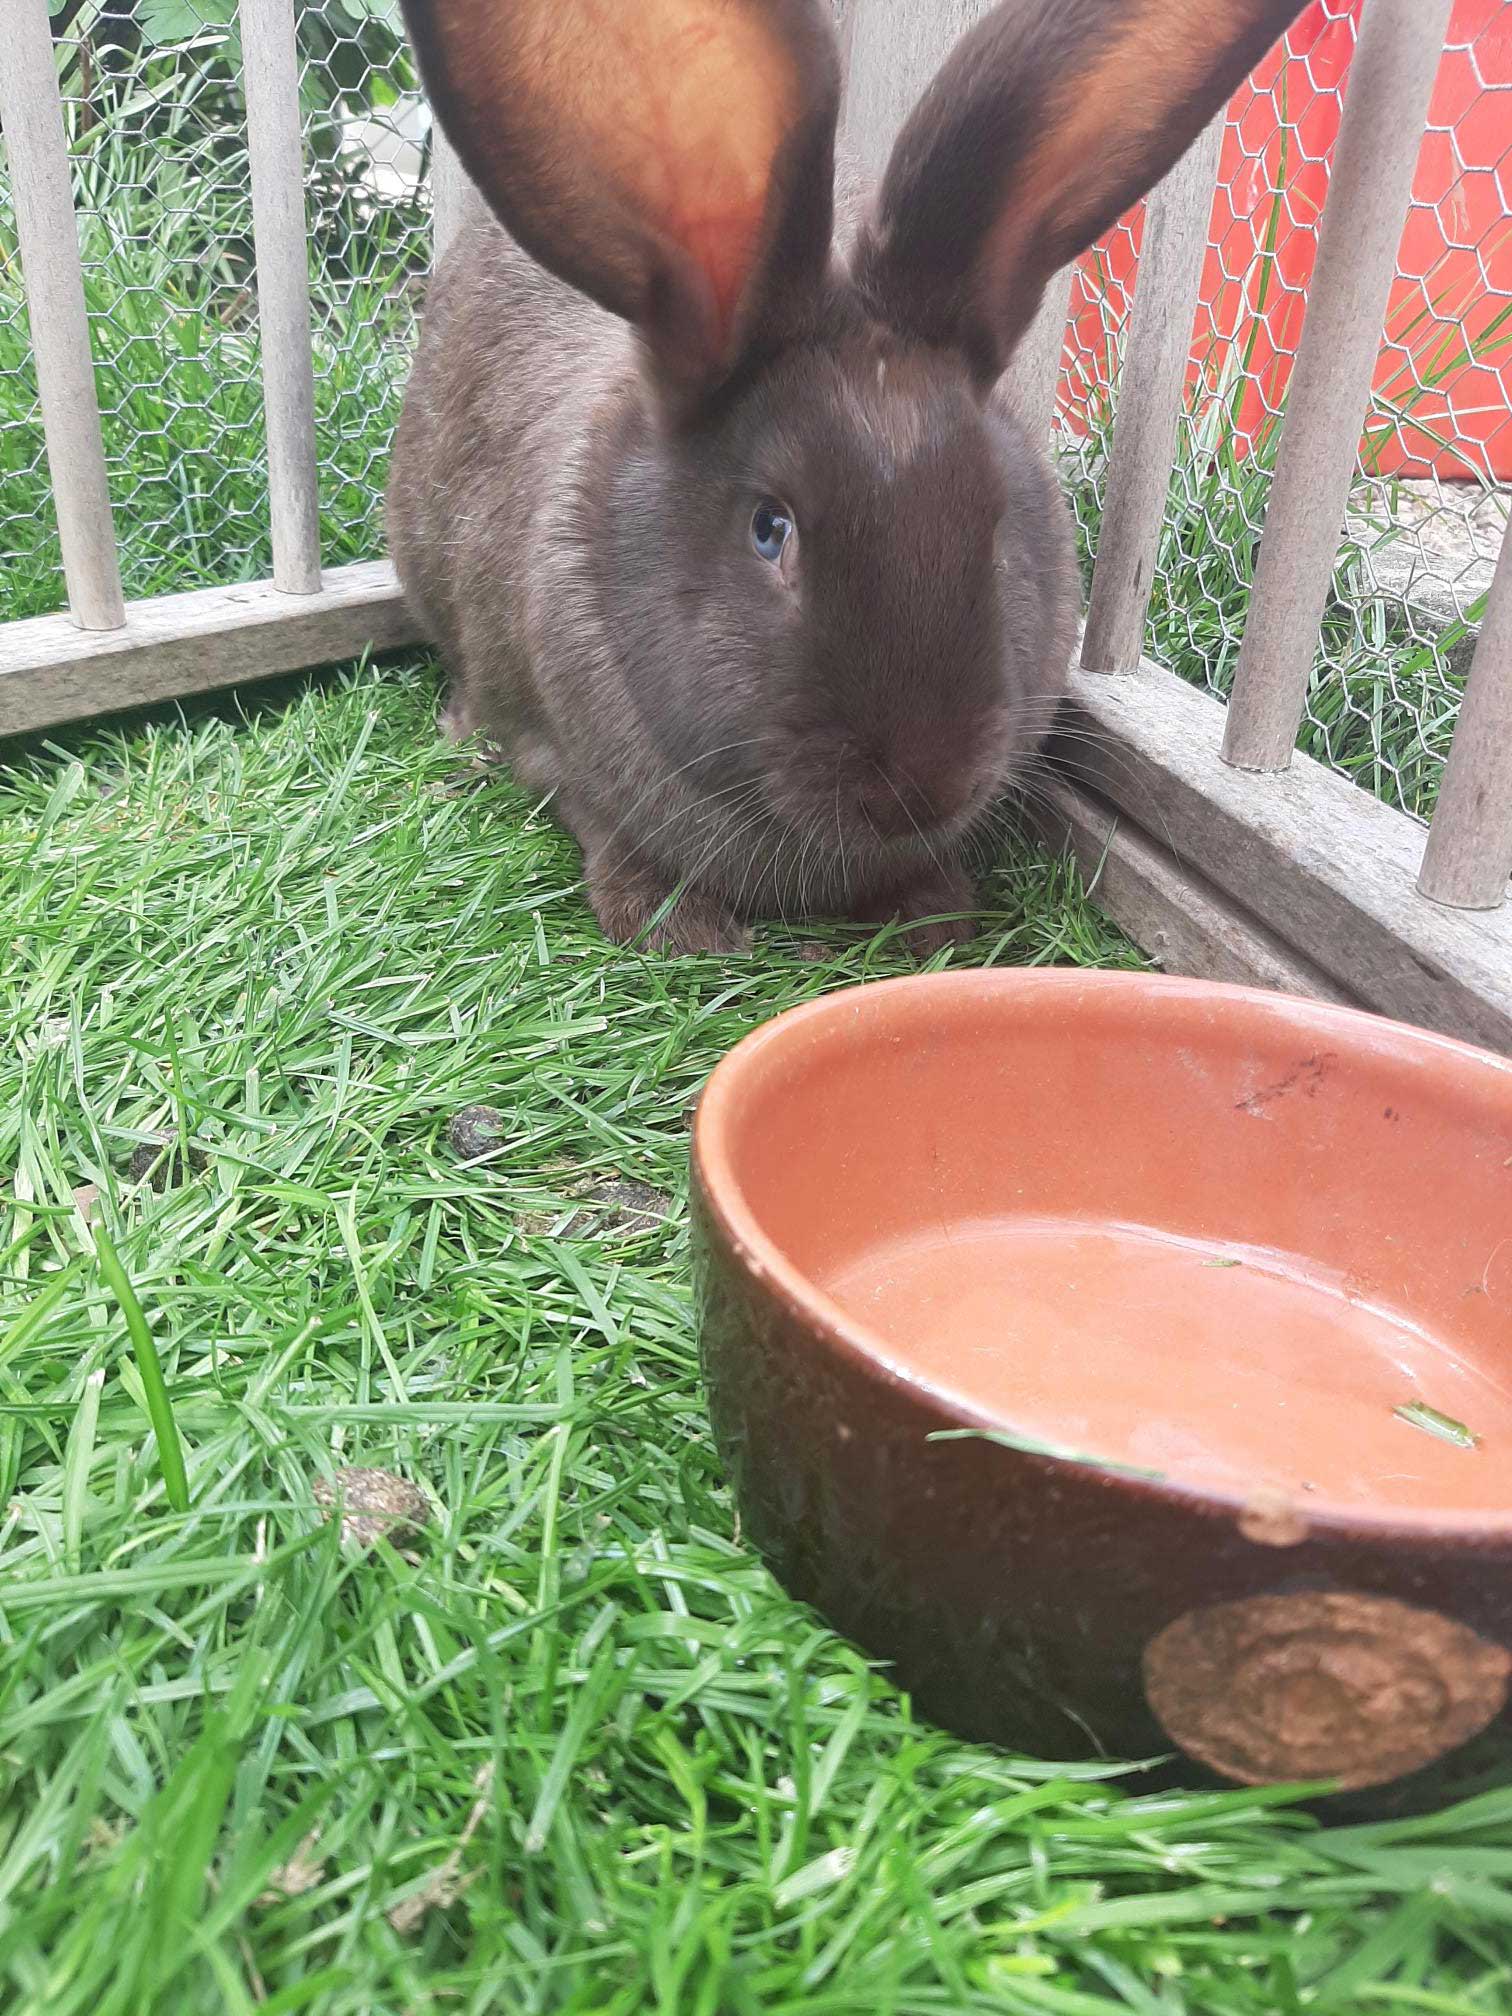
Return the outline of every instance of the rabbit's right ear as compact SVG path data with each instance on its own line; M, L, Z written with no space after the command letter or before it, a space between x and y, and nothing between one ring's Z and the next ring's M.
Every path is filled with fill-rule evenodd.
M962 350L980 387L995 380L1033 317L1050 276L1088 247L1178 160L1261 57L1302 11L1307 0L1001 0L954 49L902 130L886 170L876 217L856 250L856 278L884 318L926 343Z
M826 0L403 0L404 12L434 112L472 178L516 241L540 263L640 329L664 378L684 397L698 397L727 377L748 345L823 274L830 251L839 66Z

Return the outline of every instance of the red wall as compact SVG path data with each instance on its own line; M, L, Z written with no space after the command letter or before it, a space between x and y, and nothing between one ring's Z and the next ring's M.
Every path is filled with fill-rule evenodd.
M1507 0L1457 0L1414 183L1414 205L1405 228L1375 383L1377 397L1400 404L1425 377L1439 382L1416 398L1400 430L1373 414L1362 451L1382 470L1512 478L1512 312L1499 330L1493 327L1512 302L1512 4ZM1251 344L1238 425L1242 450L1285 393L1297 342L1362 0L1317 0L1230 107L1193 348L1193 377ZM1119 320L1137 264L1141 218L1121 225L1080 265L1061 398L1074 431L1085 431L1087 404L1106 391L1108 367L1100 294L1107 293ZM1283 163L1282 104L1290 127L1284 146L1285 187L1268 296L1257 318L1257 287Z

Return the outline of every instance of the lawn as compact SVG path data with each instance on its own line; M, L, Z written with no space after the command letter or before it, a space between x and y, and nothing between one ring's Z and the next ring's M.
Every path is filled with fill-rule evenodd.
M699 2016L1354 2012L1492 2016L1512 2002L1512 1791L1396 1827L1322 1831L1287 1798L1132 1790L1123 1773L966 1747L918 1721L884 1674L787 1599L742 1542L702 1411L686 1266L686 1111L711 1065L755 1021L811 993L898 967L888 943L840 937L818 961L778 928L749 960L670 963L605 946L583 907L572 849L499 778L469 788L433 735L433 675L409 664L17 753L0 778L0 1507L0 2008L19 2016L548 2011ZM998 868L974 961L1138 963L1062 866L1021 849ZM106 1229L153 1334L188 1472L189 1510L173 1511L121 1302L99 1272L90 1228ZM330 1478L346 1465L384 1469L430 1501L423 1528L368 1549L324 1514ZM452 1119L478 1101L498 1109L498 1137L455 1144Z

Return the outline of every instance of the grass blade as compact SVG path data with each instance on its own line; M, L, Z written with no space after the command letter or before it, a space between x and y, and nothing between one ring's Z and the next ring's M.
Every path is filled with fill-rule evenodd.
M98 1226L93 1235L100 1272L124 1315L147 1401L149 1416L157 1444L159 1463L170 1506L180 1514L189 1510L188 1484L179 1437L162 1368L141 1303L106 1230Z
M73 1429L70 1433L65 1455L62 1498L62 1527L64 1560L69 1573L77 1573L80 1569L82 1533L89 1472L94 1454L101 1397L105 1374L102 1367L87 1375Z

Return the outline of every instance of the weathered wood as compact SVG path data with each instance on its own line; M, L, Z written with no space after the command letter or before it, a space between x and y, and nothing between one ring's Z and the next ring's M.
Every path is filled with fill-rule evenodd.
M848 62L841 131L844 144L866 178L879 181L896 136L908 114L957 41L990 9L988 0L850 0L842 34Z
M1070 310L1071 269L1066 268L1051 279L1038 312L1011 357L999 394L1026 424L1049 435L1054 426L1056 393L1060 376Z
M1227 112L1224 108L1150 198L1119 389L1105 503L1102 513L1081 662L1087 670L1104 672L1130 668L1139 662L1165 513Z
M12 0L0 36L0 122L3 126L48 460L70 606L75 623L90 631L107 631L123 621L123 599L94 376L65 129L59 96L47 0Z
M1506 901L1512 869L1512 540L1504 537L1430 832L1418 886L1422 894L1438 903L1477 910L1495 909Z
M1354 997L1223 894L1210 881L1155 844L1138 825L1097 798L1064 782L1047 785L1033 821L1048 844L1072 853L1098 906L1167 972L1267 988L1313 998L1354 1005Z
M294 0L240 0L240 9L269 476L269 496L275 584L286 593L314 594L322 583L306 217Z
M1145 660L1136 671L1118 675L1072 674L1073 721L1080 732L1060 749L1061 761L1097 794L1129 815L1184 866L1197 871L1369 1008L1512 1053L1512 907L1490 912L1451 910L1423 900L1414 887L1423 842L1419 825L1303 754L1279 775L1256 775L1224 765L1219 756L1224 711L1209 695Z
M843 147L868 182L880 181L898 131L956 42L988 11L995 0L850 0L837 11L847 75L841 130ZM1069 268L1049 282L1042 305L1009 364L1000 396L1028 425L1050 432L1067 322L1071 274Z
M468 179L455 152L437 124L432 131L431 175L432 185L432 264L438 265L456 233L469 187Z
M0 625L0 738L184 697L420 641L387 561L330 570L318 594L292 596L267 582L200 591L128 604L122 627L84 637L66 617L52 616Z
M1302 340L1288 393L1285 422L1246 628L1236 671L1223 750L1225 762L1252 771L1284 769L1292 757L1345 518L1406 213L1431 94L1448 31L1452 0L1368 0L1350 74Z

